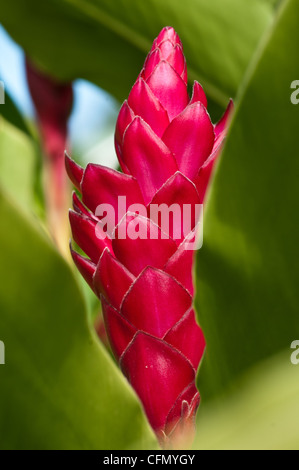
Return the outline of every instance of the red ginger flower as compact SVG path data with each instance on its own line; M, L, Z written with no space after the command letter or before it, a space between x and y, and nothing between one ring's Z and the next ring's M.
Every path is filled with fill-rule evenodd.
M44 150L48 158L61 160L61 156L64 152L68 137L67 123L70 116L73 103L73 92L71 83L61 83L38 70L26 57L26 71L28 84L33 102L34 102L40 128Z
M41 142L44 154L44 164L45 176L44 180L48 222L50 230L55 240L62 252L67 251L68 257L67 244L69 236L69 229L66 215L66 211L69 206L69 186L64 167L64 160L63 156L68 140L68 131L67 126L73 103L73 91L71 82L62 83L40 71L27 57L26 60L26 72L28 85L35 108L41 137Z
M190 236L173 239L174 222L167 237L160 229L157 239L125 238L119 235L133 222L147 234L159 220L151 220L150 208L152 204L178 204L182 209L184 204L195 206L202 203L216 158L220 151L232 106L231 102L221 121L214 127L206 110L207 100L201 85L195 81L191 101L187 91L187 69L181 41L173 28L164 28L154 42L141 73L120 111L116 127L115 140L117 154L123 173L90 163L84 171L67 156L66 165L69 176L82 195L83 204L74 193L74 211L69 212L74 240L89 257L85 258L72 250L73 260L83 276L97 295L101 298L106 328L112 349L125 375L139 396L152 426L161 440L175 436L183 426L192 422L199 403L199 394L195 385L196 372L206 344L202 331L196 322L192 302L194 292L192 276L194 252L186 248ZM96 211L97 205L107 203L114 207L118 223L111 238L97 237L96 231L101 230ZM129 213L120 220L118 196L126 196L125 213L133 203L146 205L146 216ZM194 229L196 222L195 218L190 229Z

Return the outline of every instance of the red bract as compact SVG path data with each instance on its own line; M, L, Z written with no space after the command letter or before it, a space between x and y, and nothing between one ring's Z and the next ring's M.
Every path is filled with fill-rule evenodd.
M205 348L204 336L196 321L192 304L194 292L192 278L194 252L186 249L190 236L175 237L178 227L174 218L167 234L162 229L162 220L152 218L151 208L154 204L171 206L175 204L181 208L187 205L194 207L202 203L216 158L220 151L232 106L231 102L221 122L214 127L206 110L207 100L201 85L195 81L191 100L187 91L187 69L180 39L172 28L164 28L154 42L141 73L120 111L116 127L115 140L116 150L123 173L92 164L84 170L67 157L66 165L69 176L82 195L82 202L74 194L74 211L69 212L74 240L89 257L85 258L72 250L73 258L79 270L96 294L101 298L106 328L111 346L122 370L140 397L149 420L161 441L172 439L192 424L199 402L199 394L195 385L196 372ZM104 238L97 207L104 202L113 206L118 223L105 216L105 222L110 226L109 235ZM148 235L155 231L156 237L123 237L133 223L138 232ZM120 214L119 196L127 196L123 211L126 215ZM190 231L195 229L196 217L191 219ZM140 203L145 207L145 213L140 213Z
M69 206L69 186L64 167L64 151L67 145L67 125L72 107L73 99L72 83L62 83L47 75L41 71L26 58L26 69L28 85L36 111L38 126L40 131L42 148L44 156L44 184L48 226L51 233L56 243L62 252L69 256L67 248L67 241L69 237L69 230L67 218L65 217L66 211Z
M59 82L38 70L27 58L26 60L26 71L28 84L37 115L42 138L42 142L45 153L50 159L60 159L64 152L67 141L67 123L71 112L73 101L73 92L71 83L63 83Z

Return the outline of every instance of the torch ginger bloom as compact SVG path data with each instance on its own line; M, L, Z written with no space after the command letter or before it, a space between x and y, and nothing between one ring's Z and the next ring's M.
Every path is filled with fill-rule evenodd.
M82 275L101 300L106 329L112 350L123 372L139 396L151 425L164 445L192 426L199 403L199 394L195 385L196 372L205 348L205 340L201 329L196 322L192 306L194 291L192 278L194 251L186 249L191 235L174 238L172 235L177 227L171 226L168 235L163 230L159 220L151 220L150 206L165 204L169 207L175 204L183 209L183 205L198 206L203 202L213 167L221 149L232 108L232 102L220 122L214 126L207 112L207 99L200 84L195 81L191 100L187 91L187 69L181 41L173 28L164 28L155 41L138 78L120 111L116 127L115 140L116 151L123 173L90 163L84 170L66 156L66 166L70 179L82 195L82 201L74 194L73 199L74 211L70 211L70 221L74 240L89 257L83 257L72 250L73 259ZM105 236L97 208L100 204L108 204L114 208L117 221L107 220L114 230ZM144 233L150 233L155 226L157 237L124 237L119 235L132 224ZM130 208L125 217L119 214L119 196L126 196L125 213ZM191 231L196 227L196 219L191 222ZM145 214L140 212L140 205L145 208Z

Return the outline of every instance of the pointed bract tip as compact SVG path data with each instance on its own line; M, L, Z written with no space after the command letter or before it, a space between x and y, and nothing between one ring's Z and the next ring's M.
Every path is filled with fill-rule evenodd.
M182 47L182 43L177 33L173 27L171 26L167 26L163 28L159 34L156 40L156 45L159 46L162 42L166 40L170 40L173 44L173 45L178 44Z
M92 290L94 290L93 281L93 277L96 270L96 265L89 259L82 256L73 249L71 239L70 241L70 250L72 258L77 268Z
M67 152L66 150L65 153L65 167L68 175L70 179L76 188L80 191L81 191L81 182L83 177L84 169L79 165L72 159L70 157Z

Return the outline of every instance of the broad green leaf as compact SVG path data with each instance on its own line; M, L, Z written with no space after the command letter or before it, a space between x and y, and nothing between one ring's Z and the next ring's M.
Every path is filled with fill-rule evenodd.
M0 108L0 114L8 121L15 126L21 130L26 133L28 133L29 129L23 117L15 105L7 92L5 94L5 104L1 105Z
M33 208L34 192L33 188L35 179L36 163L36 148L31 138L8 122L0 115L0 182L10 196L17 201L19 205L25 208ZM1 106L6 108L6 104Z
M289 346L291 341L299 338L299 318L298 314L299 298L299 255L297 214L299 195L298 177L299 173L298 127L299 119L299 107L291 104L291 83L299 77L298 49L299 45L299 0L291 0L284 3L272 31L254 63L234 118L226 146L217 170L205 211L204 244L198 255L197 272L197 303L199 318L207 339L207 351L199 377L199 385L204 399L220 392L239 374L255 363Z
M121 374L89 328L83 300L70 268L55 251L41 231L21 215L11 203L1 193L0 198L1 226L0 231L0 339L5 345L5 365L0 365L0 449L121 449L156 448L157 444L135 395Z
M299 405L298 401L299 391L299 366L292 365L290 361L290 350L286 350L283 354L262 363L245 375L242 380L237 382L233 391L228 395L212 402L200 409L196 441L193 446L197 449L228 450L299 450Z
M1 20L5 28L41 67L59 78L67 80L82 77L94 82L110 92L121 100L125 99L139 72L152 42L162 27L169 25L174 26L182 38L188 62L190 79L200 79L212 101L225 106L229 97L234 96L249 62L263 33L270 23L273 13L271 5L260 0L166 0L113 0L50 0L43 2L36 0L12 0L8 2L0 0Z
M264 1L266 2L274 7L278 7L282 1L283 0L262 0L260 1Z

